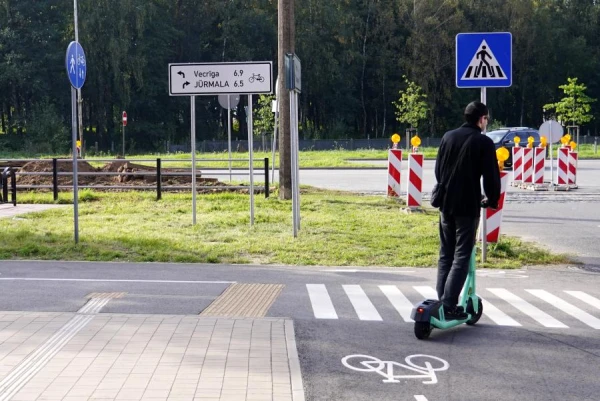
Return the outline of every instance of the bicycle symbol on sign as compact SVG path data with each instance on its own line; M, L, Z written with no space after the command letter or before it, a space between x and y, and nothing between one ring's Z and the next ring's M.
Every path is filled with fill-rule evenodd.
M252 83L256 80L262 83L263 81L264 83L265 78L259 74L255 74L253 73L248 79L249 82Z
M356 371L369 373L374 372L379 374L385 378L383 383L399 383L401 379L422 379L424 384L436 384L438 381L435 371L446 371L449 366L448 362L440 358L429 355L419 354L407 356L405 359L406 364L393 361L383 361L373 356L356 354L344 357L341 361L348 368ZM413 374L394 374L395 369L405 369L414 372Z

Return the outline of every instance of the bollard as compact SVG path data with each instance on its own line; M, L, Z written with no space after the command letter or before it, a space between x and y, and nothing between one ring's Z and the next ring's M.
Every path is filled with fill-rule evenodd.
M390 149L388 152L388 176L387 197L400 197L400 187L402 154L402 150L398 149Z
M161 159L157 158L156 170L157 184L157 200L161 200L162 196L162 186L161 165Z
M53 169L53 197L54 201L58 201L58 174L57 159L53 157L52 161Z

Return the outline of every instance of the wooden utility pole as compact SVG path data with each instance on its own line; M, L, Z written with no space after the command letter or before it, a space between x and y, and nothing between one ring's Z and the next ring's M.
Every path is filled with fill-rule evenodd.
M292 199L291 159L290 140L290 99L289 92L286 88L285 80L285 57L286 53L295 53L295 37L294 0L278 0L278 88L279 128L280 132L279 139L279 195L280 199Z

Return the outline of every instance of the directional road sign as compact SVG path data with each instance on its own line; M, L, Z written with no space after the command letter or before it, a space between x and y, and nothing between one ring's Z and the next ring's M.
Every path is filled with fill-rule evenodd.
M268 94L273 92L272 62L233 62L231 63L205 63L183 64L169 64L169 92L171 96L215 95L224 94Z
M507 32L497 33L461 33L456 36L456 86L460 88L503 87L510 87L512 83L512 34Z
M86 66L86 59L84 51L80 44L78 42L72 41L69 45L67 49L65 63L69 79L72 86L77 89L81 89L85 82L87 69Z

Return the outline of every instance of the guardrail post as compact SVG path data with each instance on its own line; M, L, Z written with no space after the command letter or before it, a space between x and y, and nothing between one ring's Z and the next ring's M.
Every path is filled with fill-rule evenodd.
M162 180L161 173L161 159L157 158L156 170L157 184L157 200L161 200L162 196L162 192L161 194L162 189L161 184Z
M16 193L17 195L16 181L16 177L15 170L11 168L10 172L11 178L11 182L12 196L13 206L17 207L17 198Z
M53 197L54 201L58 201L58 172L57 159L53 157L52 161L53 171Z
M269 158L264 158L264 165L265 185L265 198L269 198L269 172Z

